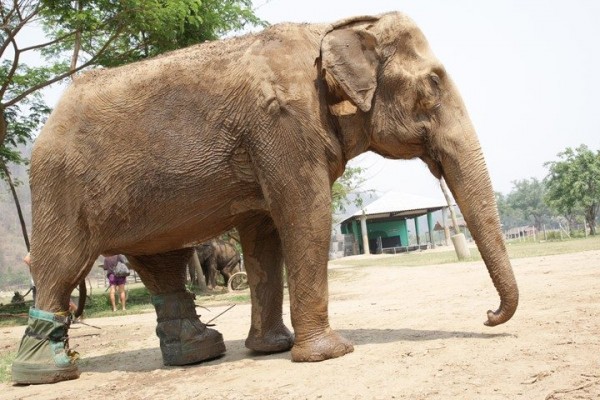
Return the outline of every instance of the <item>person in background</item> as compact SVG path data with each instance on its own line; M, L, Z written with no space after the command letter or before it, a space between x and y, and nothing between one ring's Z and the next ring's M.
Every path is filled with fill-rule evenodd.
M127 261L124 256L120 255L111 255L109 256L105 256L103 264L103 268L106 272L110 287L109 295L113 311L116 311L115 291L118 287L122 310L126 310L126 296L125 292L126 276L120 277L115 276L114 271L116 267L118 262L126 263Z

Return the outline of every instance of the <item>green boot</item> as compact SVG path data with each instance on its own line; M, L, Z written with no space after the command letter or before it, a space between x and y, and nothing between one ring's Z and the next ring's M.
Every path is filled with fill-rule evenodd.
M69 316L64 316L44 311L30 307L28 324L16 357L12 365L12 378L15 383L22 384L37 384L50 383L79 378L79 372L75 361L78 357L77 353L68 348L68 330L71 321Z
M160 340L160 345L164 365L186 365L218 357L226 351L222 336L218 331L209 328L199 320L199 316L196 313L194 301L195 295L187 291L168 294L152 296L152 302L156 310L158 323L156 333Z

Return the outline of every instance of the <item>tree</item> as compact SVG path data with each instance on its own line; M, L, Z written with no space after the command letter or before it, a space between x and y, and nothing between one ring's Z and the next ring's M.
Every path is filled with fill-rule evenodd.
M162 52L217 38L227 32L241 29L247 25L265 25L264 21L255 16L251 8L251 0L231 0L227 1L207 0L116 0L44 0L40 1L22 0L18 1L1 1L0 6L1 27L0 32L0 76L2 84L0 94L0 162L23 162L15 148L16 144L27 142L43 122L50 110L44 103L39 90L87 68L94 66L114 66L153 56ZM47 41L32 45L20 45L24 36L23 31L38 25L43 28ZM41 66L28 66L22 62L22 55L37 51L47 62Z
M506 201L509 207L514 210L519 210L525 218L531 218L536 229L540 230L545 220L549 217L551 213L545 201L544 197L546 189L544 183L535 178L512 181L514 189L507 196Z
M526 219L523 215L523 213L521 210L512 208L508 201L508 197L503 194L499 192L495 192L496 200L499 214L503 228L504 229L508 229L520 226L527 224Z
M546 199L551 206L568 219L582 210L591 235L596 235L596 221L600 208L600 151L594 152L583 144L575 149L568 147L557 156L562 160L548 162L543 164L549 169L549 173L545 179L547 190Z
M332 198L332 212L341 212L345 211L345 207L351 203L360 208L363 204L362 194L365 193L357 191L366 179L362 175L365 170L360 167L347 167L342 176L336 180L332 186L331 192Z
M242 29L246 25L265 25L252 11L251 0L119 0L48 0L34 1L30 0L10 1L1 0L0 5L0 121L0 178L10 181L7 163L25 164L27 160L21 156L16 146L29 142L44 122L50 110L43 100L40 90L52 84L63 80L84 69L94 66L114 66L153 56L163 52L207 40L212 40L229 31ZM24 32L40 26L44 31L46 39L40 43L23 45ZM38 53L46 62L40 66L30 66L22 62L23 56L29 53Z

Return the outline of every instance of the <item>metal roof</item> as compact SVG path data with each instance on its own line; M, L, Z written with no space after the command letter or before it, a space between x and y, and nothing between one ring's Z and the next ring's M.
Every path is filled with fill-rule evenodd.
M382 218L398 216L417 216L425 214L428 212L435 211L447 206L447 202L443 198L435 199L417 195L398 192L388 192L378 199L369 204L363 208L366 215L370 218ZM351 216L347 218L344 222L363 215L363 210L359 210Z

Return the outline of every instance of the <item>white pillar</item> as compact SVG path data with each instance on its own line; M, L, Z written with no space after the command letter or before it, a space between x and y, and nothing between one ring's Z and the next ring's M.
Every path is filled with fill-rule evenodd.
M367 225L366 222L367 218L363 210L363 214L360 219L361 223L361 230L362 234L363 248L364 254L370 254L370 251L368 237Z
M448 246L451 239L449 238L451 237L448 225L447 224L447 218L448 207L444 207L443 209L442 207L442 218L443 222L444 234L445 245Z

